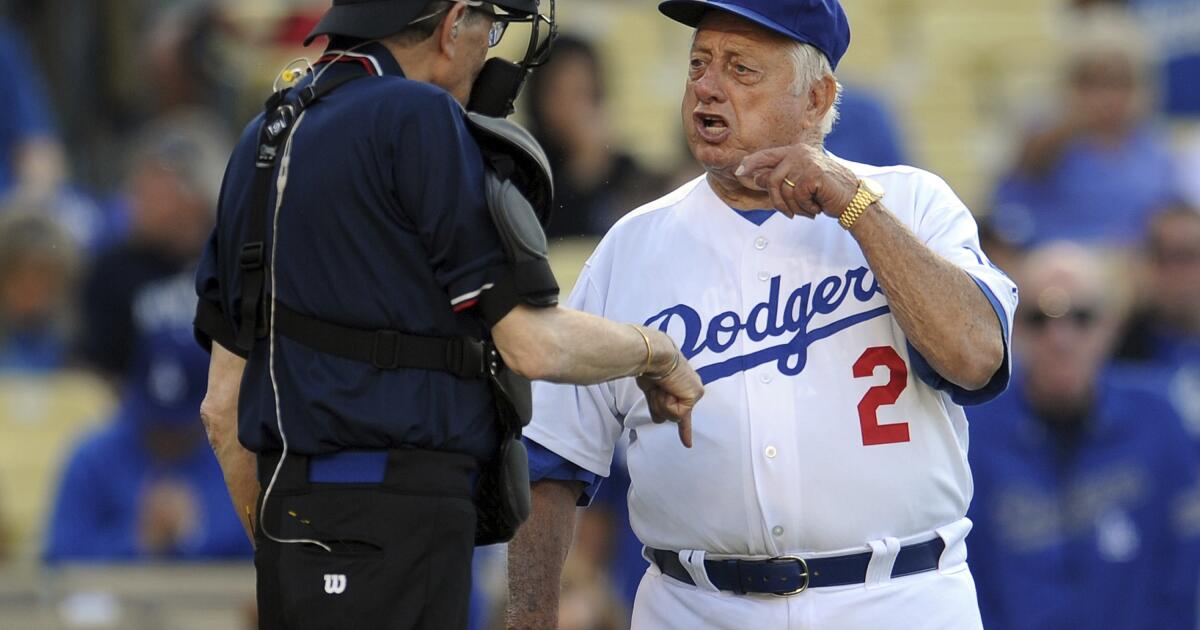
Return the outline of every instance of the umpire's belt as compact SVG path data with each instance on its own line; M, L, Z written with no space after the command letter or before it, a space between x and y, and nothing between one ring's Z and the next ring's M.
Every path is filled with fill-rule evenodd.
M790 556L758 560L725 559L704 561L705 570L710 581L718 590L746 594L792 595L811 588L847 585L864 583L873 552L867 552L841 556L806 559ZM945 544L940 537L929 541L902 547L897 555L891 574L893 578L937 569ZM655 549L648 549L652 558L662 572L672 578L691 585L696 584L676 552Z
M465 454L410 448L397 448L388 450L348 450L318 455L306 455L289 453L280 466L281 452L260 453L257 457L257 471L260 484L265 488L274 480L276 491L307 491L312 484L339 484L344 487L379 484L384 484L395 490L433 496L471 496L478 465L474 458Z

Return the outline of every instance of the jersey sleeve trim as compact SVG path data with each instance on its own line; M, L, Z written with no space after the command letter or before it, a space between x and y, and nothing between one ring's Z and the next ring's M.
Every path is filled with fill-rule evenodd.
M451 299L450 304L452 308L455 312L462 312L476 305L480 296L486 290L493 288L494 283L486 283L473 291L469 291Z
M607 461L603 461L597 458L594 453L575 447L556 437L541 430L535 417L535 421L523 429L524 437L531 439L566 460L580 467L601 477L606 477L610 474L611 458L611 452Z
M580 507L588 507L597 493L604 478L573 463L527 437L522 437L528 452L529 461L530 481L534 482L545 479L582 482L584 486L576 505Z
M947 380L937 372L911 343L906 342L913 369L919 379L931 388L948 393L953 403L962 406L971 406L985 403L999 396L1008 386L1011 374L1011 366L1009 342L1010 334L1008 319L1001 303L986 283L972 274L968 274L987 298L1001 325L1004 350L1004 357L1001 365L986 385L978 390L967 390Z

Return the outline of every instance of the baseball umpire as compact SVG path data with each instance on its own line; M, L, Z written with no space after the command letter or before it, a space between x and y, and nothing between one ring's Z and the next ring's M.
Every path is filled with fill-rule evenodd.
M197 338L212 350L209 389L201 412L235 504L256 544L260 625L264 628L465 628L473 545L508 540L529 511L528 469L519 431L529 417L529 378L584 384L636 375L657 420L677 420L680 440L690 445L690 410L703 392L699 379L667 336L649 328L621 324L557 307L557 286L547 263L542 225L548 216L553 191L545 156L523 129L505 121L523 78L545 58L554 31L553 0L544 16L535 0L336 0L308 39L328 34L330 46L316 63L291 66L282 77L295 85L276 92L242 136L226 170L215 228L198 271ZM521 63L484 59L512 22L526 22L532 35Z

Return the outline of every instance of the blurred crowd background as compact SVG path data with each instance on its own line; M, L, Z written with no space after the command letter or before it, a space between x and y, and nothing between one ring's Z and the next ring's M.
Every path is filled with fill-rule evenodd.
M937 172L974 208L988 253L1023 289L1013 345L1014 385L1000 400L969 411L975 490L970 555L988 628L1191 628L1200 593L1200 139L1200 3L1195 0L1006 0L843 0L854 35L838 74L845 88L839 122L826 146L842 158L882 165L906 163ZM327 0L0 0L0 322L0 627L248 628L254 616L251 555L195 411L205 388L207 356L191 342L193 266L214 220L214 206L231 141L262 104L279 69L291 58L320 54L298 44L327 6ZM528 85L517 115L540 139L554 162L559 209L550 230L555 265L565 292L600 235L621 215L700 173L685 148L678 116L690 31L659 16L651 0L558 0L561 35L553 59ZM628 525L622 465L582 517L565 573L561 627L570 630L623 629L645 561ZM477 629L492 627L503 593L503 548L479 551L472 611ZM511 33L500 53L520 46Z

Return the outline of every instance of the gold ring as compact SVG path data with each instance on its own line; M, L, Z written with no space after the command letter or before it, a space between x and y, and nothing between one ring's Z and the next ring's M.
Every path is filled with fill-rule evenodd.
M796 184L789 179L785 177L784 179L783 177L783 182L787 185L792 188L796 188Z

